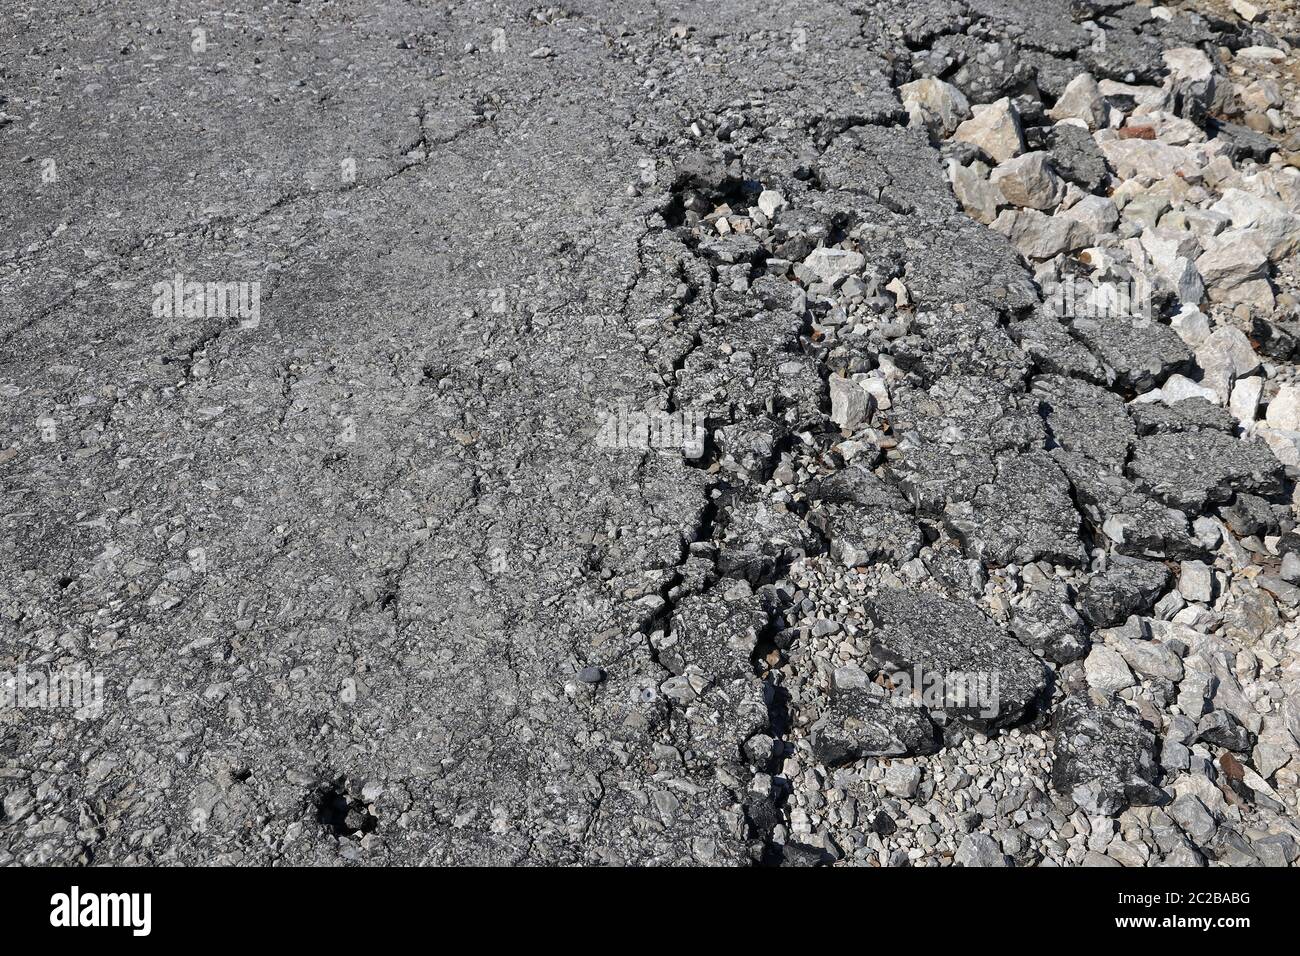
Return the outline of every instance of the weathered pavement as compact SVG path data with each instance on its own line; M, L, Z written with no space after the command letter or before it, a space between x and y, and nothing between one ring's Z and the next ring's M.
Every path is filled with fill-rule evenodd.
M1122 3L661 4L641 13L597 1L562 9L470 4L449 13L403 3L191 6L146 16L91 8L53 22L38 9L5 12L0 160L12 179L1 212L0 668L101 674L102 713L12 708L0 713L0 862L408 863L1085 862L1112 843L1100 820L1121 819L1115 841L1157 848L1136 862L1295 860L1294 601L1277 567L1295 543L1285 456L1222 408L1260 363L1234 365L1218 420L1145 399L1177 375L1213 391L1215 368L1171 329L1169 300L1152 327L1059 322L1043 309L1047 273L1102 237L1040 227L1040 194L1059 187L1016 168L982 222L956 171L999 159L939 114L1016 97L1024 152L1056 128L1043 112L1079 73L1158 88L1171 72L1160 51L1211 43L1219 27L1182 13L1166 22ZM259 316L157 315L155 286L184 281L261 283ZM709 441L698 460L609 431L624 410L705 417ZM917 673L974 675L993 699L908 706L885 689ZM1206 263L1207 290L1247 288L1262 320L1258 281L1286 287L1282 254L1263 264ZM1136 159L1099 148L1054 153L1100 199ZM951 763L991 765L1024 743L1049 758L1004 787ZM940 74L969 100L917 111L906 83ZM1199 598L1191 585L1222 540L1227 567ZM1204 89L1177 88L1184 112L1205 123ZM1227 639L1249 600L1248 638ZM1253 587L1229 603L1228 580ZM1135 112L1119 91L1106 107Z

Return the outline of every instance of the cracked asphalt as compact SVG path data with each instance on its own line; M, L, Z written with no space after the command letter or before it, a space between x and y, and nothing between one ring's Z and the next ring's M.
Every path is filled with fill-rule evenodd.
M1182 80L1166 51L1287 47L1291 34L1179 2L1168 18L1121 0L651 4L310 1L164 5L70 1L0 12L0 673L91 673L103 694L88 708L12 705L0 709L0 864L571 864L1154 865L1295 863L1300 561L1284 405L1296 355L1230 353L1228 377L1187 333L1191 311L1248 349L1299 332L1293 287L1300 191L1281 161L1289 145L1262 146L1228 121L1233 101ZM1154 320L1061 321L1045 311L1046 288L1062 276L1116 281L1158 268L1106 266L1143 230L1097 227L1077 242L1089 203L1123 196L1125 221L1177 176L1122 172L1168 124L1227 145L1205 201L1179 194L1150 223L1152 239L1195 262L1205 299L1160 273ZM1283 212L1251 213L1274 246L1259 263L1210 263L1214 238L1155 237L1174 211L1188 220L1263 167ZM922 675L964 675L980 700L904 705L898 687ZM1046 116L1083 72L1114 85L1098 94L1101 124ZM187 283L239 284L257 309L190 297ZM702 455L671 428L647 438L637 416L701 427ZM995 154L1014 122L1013 155L1049 151L1052 173ZM1246 419L1235 389L1260 379Z

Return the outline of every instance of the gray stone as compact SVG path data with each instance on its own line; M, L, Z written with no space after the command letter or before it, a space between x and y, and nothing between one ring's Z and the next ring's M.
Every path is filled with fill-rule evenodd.
M949 180L956 196L966 213L978 222L985 224L992 223L1006 202L1001 190L971 167L963 166L954 161L950 161L948 167Z
M954 859L955 864L964 867L1006 867L1010 865L997 842L987 835L976 832L964 837L956 852Z
M1180 312L1171 319L1171 326L1188 347L1196 348L1209 336L1211 330L1208 318L1198 309L1189 305L1185 305Z
M916 765L895 763L886 770L884 777L884 785L886 790L893 795L905 799L910 799L915 796L924 772L921 767Z
M835 248L820 247L808 254L803 264L814 272L822 281L834 284L862 269L865 264L865 258L861 253Z
M1218 828L1216 821L1201 801L1192 793L1184 793L1175 800L1169 811L1187 835L1198 844L1207 845L1213 838Z
M1152 804L1160 799L1160 791L1153 785L1158 776L1154 736L1131 708L1117 700L1099 704L1084 697L1070 696L1057 705L1053 717L1054 751L1052 785L1059 792L1069 796L1087 813L1114 816L1130 804Z
M1185 745L1174 740L1165 739L1162 744L1160 762L1162 769L1168 774L1187 769L1189 765L1190 752Z
M851 431L871 415L872 401L870 395L854 381L837 376L831 376L828 381L831 404L830 419L845 430Z
M1238 379L1233 385L1229 401L1229 411L1245 429L1252 429L1257 419L1258 408L1263 392L1265 381L1263 376L1255 375Z
M1253 589L1242 592L1224 611L1224 630L1226 635L1246 645L1255 643L1277 628L1281 622L1276 602L1268 593L1260 589Z
M975 146L999 164L1023 152L1025 145L1018 113L1008 98L1004 97L990 104L979 104L972 106L973 117L960 124L955 131L955 138Z
M1120 862L1105 854L1094 850L1088 850L1085 854L1079 865L1085 867L1119 867L1123 865Z
M1044 210L1051 209L1060 203L1065 193L1065 185L1054 171L1050 162L1050 154L1036 150L1001 162L991 173L990 182L999 189L1008 203L1017 207Z
M1156 641L1135 639L1125 632L1135 629L1115 629L1105 633L1105 639L1123 658L1133 671L1145 678L1164 680L1175 684L1182 680L1183 674L1181 658L1169 647Z
M939 739L935 728L924 709L889 697L880 688L869 687L861 689L841 689L831 699L829 708L812 729L813 751L818 760L827 765L841 764L866 756L899 756L935 753L939 747Z
M1106 128L1109 111L1096 80L1091 74L1081 73L1068 84L1048 114L1052 119L1060 121L1069 118L1081 119L1092 130Z
M1178 582L1178 590L1187 601L1207 603L1212 602L1214 595L1214 578L1212 569L1202 561L1182 561Z
M1246 867L1259 865L1259 861L1250 844L1243 836L1227 826L1221 826L1211 842L1209 850L1218 863L1228 866Z
M1262 864L1269 867L1285 867L1293 865L1300 856L1300 850L1295 839L1291 835L1284 833L1274 833L1253 841L1251 845L1252 850Z
M1190 744L1195 737L1196 729L1195 721L1183 714L1176 714L1169 719L1169 725L1166 736L1184 745Z

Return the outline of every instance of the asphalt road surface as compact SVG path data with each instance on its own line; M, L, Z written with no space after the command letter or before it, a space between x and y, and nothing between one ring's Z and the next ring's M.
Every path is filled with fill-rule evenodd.
M325 0L151 3L8 4L0 20L0 665L11 692L0 714L0 863L431 864L1056 864L1296 861L1298 535L1292 533L1291 352L1262 353L1291 329L1299 205L1286 106L1276 129L1245 127L1220 49L1286 49L1286 32L1175 3L1168 18L1117 0L518 4ZM1064 276L1124 283L1157 275L1148 321L1049 315L1048 285ZM1265 212L1225 213L1218 227L1263 232L1261 259L1221 261L1205 219L1263 172L1271 177ZM970 699L902 700L900 683L965 680ZM40 680L83 696L35 703ZM1210 81L1175 56L1204 50ZM1237 387L1260 380L1247 411Z

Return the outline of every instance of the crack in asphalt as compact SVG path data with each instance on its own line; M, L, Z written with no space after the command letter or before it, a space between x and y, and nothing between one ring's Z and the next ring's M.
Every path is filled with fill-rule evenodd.
M1031 388L1046 371L1013 334L1043 306L1043 292L1007 241L966 214L942 169L952 150L911 120L901 92L925 52L991 40L1077 68L1094 62L1065 29L1054 44L1017 4L801 3L786 11L737 0L683 17L618 11L594 33L553 19L483 50L477 19L429 41L423 9L409 4L392 32L420 65L368 78L386 107L417 99L416 132L386 160L392 171L332 188L284 191L266 206L139 233L74 278L71 292L0 331L6 358L14 449L0 464L15 501L7 513L0 663L87 660L121 675L125 705L104 724L23 730L22 747L44 748L3 790L49 789L48 805L85 817L84 833L56 831L43 810L0 831L0 861L95 861L825 863L872 847L860 824L822 827L853 793L880 837L872 787L933 759L1011 737L1046 736L1064 712L1038 706L1086 683L1006 636L1022 565L1087 576L1106 537L1057 453L1069 439ZM101 294L114 276L153 274L158 260L263 253L285 321L250 337L207 319L174 333L160 374L126 303ZM962 645L1004 681L997 722L969 723L935 709L910 725L889 700L896 665ZM703 458L647 441L609 449L588 434L594 419L621 401L705 426ZM996 579L1001 608L938 568L945 547L971 578ZM47 245L6 263L18 281L63 253ZM356 410L369 427L358 448L335 435L340 414ZM373 54L364 22L343 36L340 59ZM846 727L869 738L847 762L825 740ZM43 777L66 738L85 755L64 774ZM86 301L109 313L86 340L75 313ZM27 438L48 404L56 440ZM320 208L338 197L348 229L332 227ZM194 547L221 555L207 570L186 566ZM416 78L436 52L441 86ZM920 807L935 793L930 779L906 796ZM73 369L56 388L41 379L47 367ZM1127 38L1130 20L1088 19ZM1102 365L1106 350L1066 329ZM1125 723L1113 745L1141 749ZM314 816L324 792L345 805ZM974 56L941 71L955 82ZM1117 466L1130 476L1136 439ZM592 195L618 196L594 213Z

